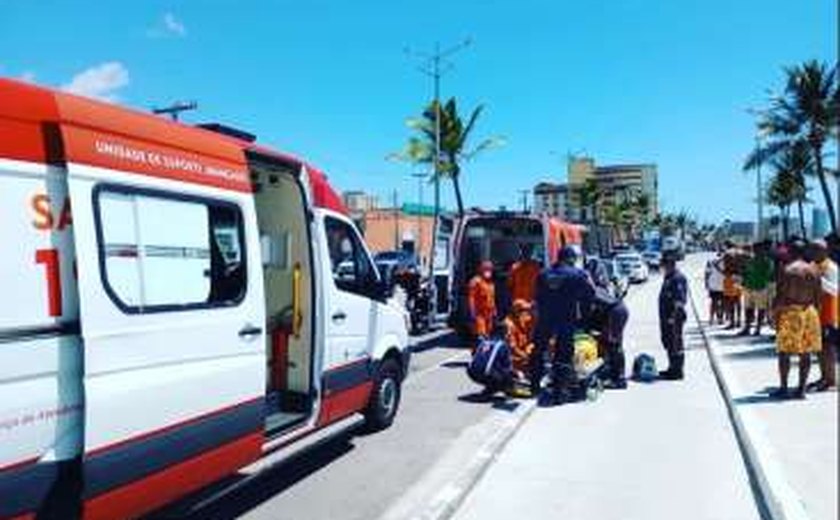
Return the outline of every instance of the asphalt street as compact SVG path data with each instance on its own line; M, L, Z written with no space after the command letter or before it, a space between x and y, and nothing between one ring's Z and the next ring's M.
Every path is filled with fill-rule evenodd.
M554 517L547 511L564 512L568 518L755 518L759 517L746 471L695 327L689 327L688 379L685 383L644 385L633 384L627 392L607 391L598 402L522 413L532 403L500 400L487 402L476 398L478 389L464 374L467 352L456 344L453 336L439 333L421 339L415 344L410 377L405 384L401 411L391 430L370 435L350 432L247 479L236 476L158 514L156 518L200 518L390 520L430 516L435 501L458 503L445 495L487 446L484 441L505 426L504 421L518 415L528 417L506 446L478 483L459 511L458 518L489 518L514 516L523 511L538 518ZM662 280L656 275L648 283L633 287L626 298L631 311L627 345L629 358L641 351L653 353L664 366L656 324L656 295ZM540 468L548 465L561 469L546 476ZM689 269L697 269L695 262L687 262Z
M316 520L327 519L368 520L382 515L391 504L402 498L415 482L419 480L468 428L478 423L494 410L492 403L476 402L472 397L477 387L466 378L464 370L467 352L456 346L454 335L438 332L414 339L411 373L405 384L401 409L393 426L385 431L370 435L355 434L343 435L274 467L244 483L237 477L203 491L157 514L152 518L227 518Z

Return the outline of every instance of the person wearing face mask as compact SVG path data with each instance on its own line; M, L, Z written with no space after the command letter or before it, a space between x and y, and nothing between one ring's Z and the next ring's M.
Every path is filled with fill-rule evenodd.
M493 279L493 264L489 261L483 261L479 266L477 274L470 280L468 287L468 307L473 327L473 333L478 338L487 338L492 334L497 314L495 300L495 287Z

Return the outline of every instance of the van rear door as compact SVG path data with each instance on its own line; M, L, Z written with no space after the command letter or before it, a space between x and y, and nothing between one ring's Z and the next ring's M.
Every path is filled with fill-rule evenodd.
M259 243L252 193L208 186L196 175L177 177L186 164L196 171L208 170L198 155L74 127L62 128L68 157L69 189L73 208L85 369L84 488L85 516L133 517L208 483L257 458L261 454L265 379L265 316ZM132 163L150 157L160 170L149 175L129 171ZM74 156L99 161L97 154L118 156L119 160L102 159L99 168L73 162Z

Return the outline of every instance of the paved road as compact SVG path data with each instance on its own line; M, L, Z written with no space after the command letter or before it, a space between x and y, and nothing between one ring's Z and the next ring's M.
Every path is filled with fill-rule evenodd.
M469 396L477 389L464 376L463 362L468 358L466 352L455 347L451 334L419 344L412 359L411 374L405 385L401 411L394 425L387 431L367 436L345 436L309 451L291 461L271 469L203 507L195 510L195 503L229 487L230 483L205 491L204 496L194 497L159 514L157 518L225 518L317 520L324 519L368 520L378 517L392 504L401 499L408 489L423 476L460 436L467 429L494 411L490 404L470 402Z
M693 320L688 328L687 377L686 381L631 385L627 391L608 391L596 402L535 409L468 497L455 517L459 520L510 518L680 519L752 519L760 517L750 483L726 410ZM654 354L661 369L666 361L659 344L656 311L656 297L661 281L656 277L627 297L632 312L626 338L629 358L642 351ZM698 259L690 257L685 266L691 271L698 269Z

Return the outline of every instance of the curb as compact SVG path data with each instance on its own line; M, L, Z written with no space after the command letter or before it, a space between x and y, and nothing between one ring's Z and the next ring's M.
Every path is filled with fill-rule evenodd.
M721 361L718 352L713 348L699 313L692 291L689 291L693 313L701 334L712 369L726 406L743 457L747 466L747 470L754 485L762 516L774 520L810 520L801 499L788 482L778 462L774 449L765 437L763 425L750 410L740 408L733 402L733 395L742 395L735 378Z
M447 520L453 517L467 497L501 452L536 408L536 400L519 401L522 411L513 416L489 421L481 431L488 430L493 426L493 432L472 456L451 477L440 483L435 482L435 468L433 468L413 487L418 488L432 488L436 490L420 498L421 505L402 507L398 504L380 516L380 520L400 519L421 520Z

